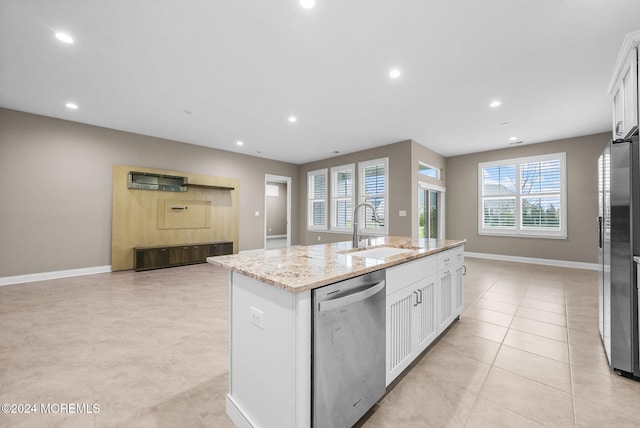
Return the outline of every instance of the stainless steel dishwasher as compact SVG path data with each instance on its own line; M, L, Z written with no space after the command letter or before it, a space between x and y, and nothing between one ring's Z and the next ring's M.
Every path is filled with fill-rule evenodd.
M385 271L381 270L316 289L312 293L313 314L312 345L312 426L316 428L321 427L350 427L360 419L376 402L385 393Z

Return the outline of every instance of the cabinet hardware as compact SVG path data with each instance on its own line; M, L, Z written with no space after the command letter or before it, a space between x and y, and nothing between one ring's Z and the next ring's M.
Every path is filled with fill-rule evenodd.
M467 272L467 268L466 265L463 265L463 276L466 276Z
M187 207L174 206L170 208L173 210L186 210L189 208Z
M420 304L419 298L418 295L418 291L416 290L414 290L414 293L416 297L416 301L413 306L418 306L418 304Z
M419 297L418 303L421 304L422 302L422 289L418 289Z
M622 135L623 129L623 121L618 121L615 128L616 135Z

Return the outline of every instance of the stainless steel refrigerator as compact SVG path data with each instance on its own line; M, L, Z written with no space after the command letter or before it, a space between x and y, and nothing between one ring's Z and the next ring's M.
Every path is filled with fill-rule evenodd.
M640 377L639 332L637 267L633 256L640 256L640 146L637 134L629 138L610 142L599 159L599 262L600 266L599 297L599 329L609 363L612 369L622 375Z

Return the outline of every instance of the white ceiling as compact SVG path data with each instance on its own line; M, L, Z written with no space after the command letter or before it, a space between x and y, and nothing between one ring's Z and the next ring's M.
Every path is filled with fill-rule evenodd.
M303 163L385 144L411 139L445 156L508 147L512 135L526 144L607 131L611 126L611 104L606 90L624 34L640 29L640 0L319 0L313 10L302 9L296 0L0 0L0 106L7 108L295 163ZM66 31L76 39L70 46L54 38L55 31ZM402 77L392 81L387 74L393 66L402 69ZM487 105L496 98L504 103L494 110ZM80 106L73 112L64 106L71 100ZM299 118L293 125L286 119L293 114Z

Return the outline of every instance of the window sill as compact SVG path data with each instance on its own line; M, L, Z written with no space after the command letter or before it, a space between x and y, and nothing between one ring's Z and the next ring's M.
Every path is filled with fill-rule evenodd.
M508 237L516 238L555 239L568 239L567 234L547 234L539 232L524 233L520 232L486 231L478 231L478 235L483 236Z

